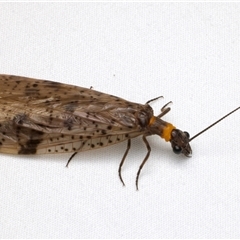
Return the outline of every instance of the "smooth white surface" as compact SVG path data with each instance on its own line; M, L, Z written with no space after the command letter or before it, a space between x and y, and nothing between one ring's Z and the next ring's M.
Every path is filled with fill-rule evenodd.
M157 115L162 105L173 100L172 110L164 119L193 135L230 111L240 105L240 57L239 53L240 21L240 3L44 3L0 3L0 59L1 73L12 74L64 82L86 87L92 86L97 90L122 97L135 102L143 103L162 94L165 98L152 104ZM240 136L240 110L192 142L193 155L190 159L173 154L170 144L155 136L148 138L152 148L151 156L142 171L139 184L140 191L135 191L135 178L138 167L147 152L140 138L134 140L122 172L127 187L122 187L117 174L118 166L126 147L126 143L95 151L91 151L78 154L71 163L68 169L64 167L70 154L37 156L20 156L0 155L0 238L201 238L240 238L240 156L239 152Z

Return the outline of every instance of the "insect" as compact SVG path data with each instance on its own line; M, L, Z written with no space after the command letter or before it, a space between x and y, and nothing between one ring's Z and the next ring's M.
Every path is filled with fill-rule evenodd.
M160 119L171 110L168 104L162 107L160 115L153 116L153 110L148 103L159 98L152 99L145 104L133 103L118 97L100 92L90 89L49 81L9 75L0 75L0 106L1 110L0 117L0 152L11 154L36 154L67 153L73 153L66 164L68 165L72 158L77 152L100 148L112 145L123 141L127 141L127 148L120 163L118 170L119 178L124 186L124 182L121 175L121 169L131 146L131 139L141 135L147 149L147 153L138 170L136 178L136 187L138 190L138 181L140 173L150 154L151 148L147 140L150 135L157 134L171 144L174 153L178 154L181 153L187 156L191 156L192 151L189 142L223 119L239 109L240 106L191 138L187 132L179 130L170 123Z

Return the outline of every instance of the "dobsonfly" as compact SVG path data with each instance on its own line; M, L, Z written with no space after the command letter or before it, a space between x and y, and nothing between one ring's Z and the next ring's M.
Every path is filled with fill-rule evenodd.
M192 155L192 151L189 143L195 138L240 108L238 107L214 123L191 138L188 132L179 130L172 124L160 119L171 110L168 104L162 107L160 115L153 116L153 110L148 103L159 98L152 99L144 104L134 103L118 97L100 92L94 90L56 82L9 75L0 75L0 106L1 110L0 117L0 152L11 154L40 154L63 153L73 153L66 165L67 167L72 158L77 152L100 148L112 145L123 141L127 141L127 148L120 163L118 170L119 177L123 185L125 185L121 175L121 169L131 146L131 139L142 135L143 141L147 149L147 153L139 167L136 178L136 187L138 190L138 181L140 173L150 154L151 148L147 140L148 136L156 134L163 138L166 142L170 142L174 153L178 154L181 153L188 157Z

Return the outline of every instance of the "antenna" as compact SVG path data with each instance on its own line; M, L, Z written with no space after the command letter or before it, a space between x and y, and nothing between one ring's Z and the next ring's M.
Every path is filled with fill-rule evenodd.
M227 117L236 111L240 109L240 107L238 107L232 111L215 122L203 130L196 134L196 135L189 139L189 142L193 140L193 139L197 137L212 127L221 121L225 118Z

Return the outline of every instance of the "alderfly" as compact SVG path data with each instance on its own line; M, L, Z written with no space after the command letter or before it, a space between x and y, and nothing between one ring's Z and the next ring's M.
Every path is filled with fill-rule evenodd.
M154 134L158 135L171 144L174 153L178 154L182 153L187 157L191 156L192 151L189 142L223 119L239 109L239 107L226 115L202 131L191 138L187 132L178 129L170 123L166 122L161 119L170 109L167 104L163 106L159 115L153 116L153 110L148 103L159 98L153 99L144 104L133 103L118 97L100 92L90 89L55 82L8 75L0 75L0 152L11 154L36 154L67 153L73 153L68 161L67 165L77 152L100 148L112 145L123 141L127 141L127 148L120 163L118 171L120 180L124 184L121 174L121 169L129 150L131 146L131 139L141 135L144 143L147 149L147 153L138 170L136 178L136 186L138 190L138 181L141 170L149 157L151 149L146 137Z

